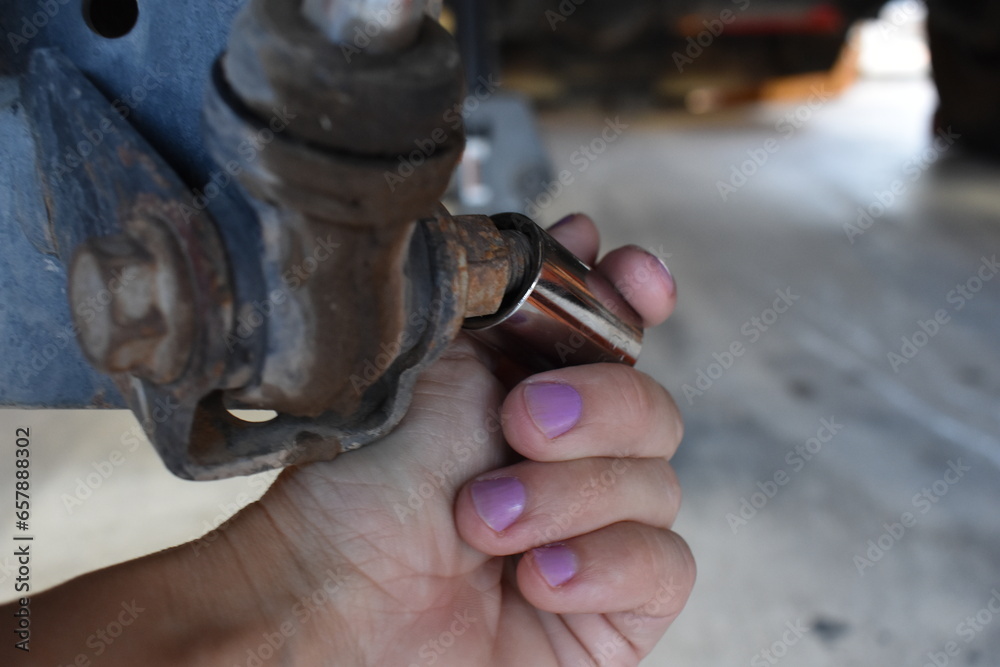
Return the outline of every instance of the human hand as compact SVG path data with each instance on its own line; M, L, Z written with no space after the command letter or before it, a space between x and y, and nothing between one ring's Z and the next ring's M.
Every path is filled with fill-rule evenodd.
M329 462L287 470L258 504L249 507L228 532L249 579L274 575L278 586L260 585L262 611L275 631L287 622L286 664L473 665L633 665L648 653L683 608L693 584L696 566L685 542L669 529L679 508L680 488L668 461L682 438L681 418L671 397L649 377L624 365L602 364L554 370L529 377L508 393L493 373L491 356L473 340L462 337L419 379L409 413L395 431L380 442ZM649 327L662 322L676 303L673 281L656 258L629 246L608 254L596 267L618 286ZM550 232L585 262L594 263L599 240L591 220L577 215Z

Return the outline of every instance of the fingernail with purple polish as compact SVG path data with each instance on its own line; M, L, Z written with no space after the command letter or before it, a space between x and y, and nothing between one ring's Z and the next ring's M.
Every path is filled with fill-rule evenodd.
M570 580L577 573L577 558L571 549L563 544L557 543L534 549L532 553L539 571L551 587L558 587Z
M575 213L572 213L565 216L560 219L555 223L549 227L549 231L564 224L575 218L579 214Z
M514 523L522 513L525 507L526 494L524 486L519 479L511 477L479 480L473 483L471 489L472 500L477 513L484 522L492 529L497 532L501 532Z
M672 274L665 262L662 258L652 255L656 259L655 264L658 265L662 273L661 274L664 278L668 286L668 293L673 294L676 290L676 284Z
M533 420L540 430L550 439L560 436L570 430L578 421L582 412L582 397L571 385L555 383L536 383L525 386L525 396L529 412Z

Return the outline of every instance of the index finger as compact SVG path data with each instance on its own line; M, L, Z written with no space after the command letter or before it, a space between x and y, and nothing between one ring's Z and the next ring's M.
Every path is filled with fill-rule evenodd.
M642 318L644 326L648 328L659 324L666 320L675 308L677 299L676 282L663 260L635 245L622 247L611 251L595 264L599 243L599 235L595 224L587 215L573 214L561 220L548 230L549 234L583 261L597 270L615 287Z

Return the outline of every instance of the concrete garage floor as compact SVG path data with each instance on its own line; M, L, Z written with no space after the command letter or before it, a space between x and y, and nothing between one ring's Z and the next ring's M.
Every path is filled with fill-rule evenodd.
M950 148L934 162L929 128L935 93L927 81L869 81L806 112L794 104L694 118L679 114L612 112L629 126L583 173L570 156L601 133L607 115L582 112L545 115L541 128L557 169L570 169L574 182L538 217L548 223L573 210L589 211L605 230L609 245L634 242L665 256L680 285L681 304L671 322L649 334L640 366L673 391L686 416L687 438L675 461L686 493L677 529L689 540L700 566L692 602L646 665L804 665L826 667L942 664L1000 666L1000 619L985 608L1000 587L1000 342L1000 279L978 284L977 275L992 275L981 259L1000 255L1000 166L979 163ZM88 570L195 538L265 490L268 477L198 485L171 478L145 443L132 443L133 420L125 413L24 413L0 412L2 433L21 423L33 427L36 546L33 579L40 590ZM724 202L716 183L766 147L779 148ZM12 598L11 559L0 556L0 598ZM843 225L858 220L860 206L873 216L864 233L849 239ZM780 118L797 112L807 119L790 133ZM91 488L80 485L98 468L112 473ZM879 198L899 180L893 202L879 208Z
M700 565L699 580L688 608L646 665L923 665L953 641L955 656L936 656L953 665L1000 665L1000 618L982 611L977 625L959 625L982 610L1000 588L1000 342L1000 279L978 282L998 271L982 263L1000 254L1000 166L977 163L947 146L937 161L929 131L936 95L927 81L867 81L808 112L794 104L707 118L634 118L626 133L579 178L557 207L589 211L610 230L612 243L635 242L666 255L679 284L680 306L670 323L651 333L640 365L673 391L686 416L687 436L676 461L686 498L676 529L689 540ZM549 118L543 126L557 160L595 135L600 118L587 124ZM765 163L723 202L717 184L763 148L778 146ZM860 207L873 216L866 232L848 235L843 225L858 221ZM808 119L792 133L781 120L789 114Z

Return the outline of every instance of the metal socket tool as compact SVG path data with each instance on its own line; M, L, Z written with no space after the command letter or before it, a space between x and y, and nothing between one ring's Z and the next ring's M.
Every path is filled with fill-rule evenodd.
M490 315L467 318L463 326L475 336L525 367L537 370L599 362L616 362L634 365L640 353L643 333L641 318L618 291L598 272L594 271L528 218L515 212L491 216L491 220L503 234L516 233L526 256L521 273L512 280L499 310Z

